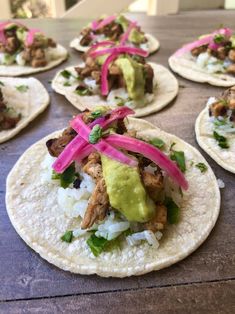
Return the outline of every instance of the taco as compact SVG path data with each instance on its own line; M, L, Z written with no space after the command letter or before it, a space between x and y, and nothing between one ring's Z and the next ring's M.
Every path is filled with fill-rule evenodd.
M169 64L172 70L183 77L196 82L204 83L206 82L212 85L228 87L235 84L235 34L233 34L232 30L228 28L224 28L216 31L211 34L202 36L196 41L185 45L169 58Z
M11 138L21 131L27 125L48 106L49 102L49 95L44 87L37 79L33 78L16 78L0 77L0 143L4 142Z
M158 40L151 35L143 32L136 22L128 19L122 15L114 15L104 18L100 18L98 21L94 21L87 26L88 27L83 28L79 36L71 41L70 47L74 48L79 51L84 52L88 51L91 46L99 42L106 40L110 40L117 43L121 42L134 47L138 47L152 53L159 49L160 45Z
M148 56L145 50L124 46L109 47L110 43L106 42L102 42L91 48L83 57L85 63L74 67L67 68L58 72L52 82L52 88L57 92L64 95L74 106L81 110L89 109L93 110L95 106L100 105L110 106L113 108L125 105L135 110L135 117L147 115L160 110L172 101L178 93L178 82L168 69L158 64L152 63L147 63L144 57Z
M221 97L211 97L209 98L205 108L199 115L196 121L195 129L196 133L196 137L199 145L222 167L230 172L235 173L235 85L224 92Z
M58 44L51 38L46 37L39 29L30 29L24 25L18 22L4 22L0 24L0 76L15 76L26 75L43 71L53 68L59 64L67 58L67 52L65 48Z
M182 140L155 127L146 121L133 118L123 119L133 111L126 107L119 108L111 111L101 107L92 112L87 111L75 117L67 129L53 133L30 147L20 158L11 171L7 179L6 204L9 217L16 230L25 242L49 262L63 269L76 273L118 277L138 275L166 267L186 257L198 247L208 236L218 217L220 205L220 194L215 177L209 165L197 150Z

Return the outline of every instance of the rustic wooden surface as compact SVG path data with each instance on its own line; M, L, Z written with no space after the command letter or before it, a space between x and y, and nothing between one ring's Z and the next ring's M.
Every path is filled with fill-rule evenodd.
M234 232L235 228L234 199L235 184L234 175L220 168L206 153L202 152L211 165L217 177L223 179L226 187L221 191L222 197L221 211L217 224L206 242L193 254L181 262L169 268L142 276L123 279L100 278L96 276L81 276L62 271L42 259L24 243L16 233L10 222L6 212L4 199L5 191L5 180L8 173L21 154L32 144L44 136L57 129L65 127L70 118L78 111L61 96L56 94L51 90L50 81L58 69L80 62L80 56L77 52L70 50L70 59L59 67L35 76L47 87L51 97L51 106L13 139L0 145L0 299L0 313L78 313L176 313L180 312L189 313L229 313L235 312L234 280L235 276L235 241ZM192 40L198 35L209 32L223 24L235 28L235 11L204 11L202 12L190 12L164 17L147 17L141 14L135 16L145 31L157 36L161 43L161 48L158 53L150 57L150 61L155 61L167 66L168 57L182 44ZM207 85L190 82L177 76L180 86L179 95L169 106L160 112L144 118L167 131L174 133L198 148L195 138L194 129L194 123L197 116L204 106L208 97L220 94L224 89ZM65 46L69 47L69 41L77 34L86 21L79 20L35 20L26 22L30 26L40 28Z

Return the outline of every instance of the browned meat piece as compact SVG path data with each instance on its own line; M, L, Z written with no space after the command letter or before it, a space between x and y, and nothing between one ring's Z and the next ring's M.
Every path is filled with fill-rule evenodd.
M91 68L87 66L83 68L80 74L81 77L86 78L84 77L89 77L91 75L92 69L93 68Z
M219 60L224 60L227 56L228 53L226 48L224 47L219 47L217 51L217 58L221 59Z
M201 53L206 51L207 50L207 46L199 46L201 47L197 47L191 50L191 54L196 57L197 56Z
M47 65L47 60L42 58L43 59L39 59L36 58L32 59L31 64L31 66L36 68L37 67L43 67Z
M82 169L83 171L92 177L95 181L99 181L102 177L102 168L101 164L100 155L99 154L95 152L96 153L91 153L88 158L86 163L84 165Z
M45 53L43 49L39 48L37 48L34 53L34 57L37 59L45 59Z
M228 54L228 58L232 61L235 62L235 49L231 49Z
M155 201L156 201L159 195L163 188L163 177L162 172L157 170L154 174L146 171L142 171L141 174L141 178L142 176L143 183L150 197Z
M122 72L118 66L114 64L112 64L109 69L109 74L112 75L121 75L122 73Z
M55 41L51 38L48 38L48 47L55 48L57 45Z
M54 157L58 157L62 151L63 151L66 146L77 134L71 127L69 127L63 131L62 135L58 138L51 139L46 142L46 145L48 149L50 155Z
M210 107L210 111L212 115L216 117L225 115L227 111L227 109L225 105L221 102L215 102L217 103L213 103Z
M21 117L20 115L16 114L9 114L9 111L8 111L3 99L3 95L1 89L0 92L0 131L2 130L6 130L14 128L19 121Z
M85 215L83 219L81 224L81 228L84 229L90 228L93 224L104 219L109 206L109 200L108 195L107 193L104 179L103 178L98 181L94 190L89 200L89 203L85 213Z
M153 82L154 72L152 68L149 64L145 64L144 66L145 80L145 92L148 93L153 93Z
M92 40L92 38L90 34L87 34L81 38L80 43L81 46L89 46L91 44Z
M11 54L15 52L17 52L15 51L19 48L20 44L20 43L16 37L8 37L7 39L6 48L5 46L5 51Z
M161 204L156 204L156 211L154 216L149 222L145 223L145 225L146 229L150 230L154 232L164 229L165 226L167 222L167 209L165 205Z
M235 75L235 64L232 64L228 66L227 71L228 73L233 74Z
M92 68L96 67L96 63L94 59L89 56L88 55L85 61L85 63L88 67Z
M229 100L234 99L235 99L235 86L234 86L230 88L225 91L222 95L222 97L229 101Z
M91 29L88 27L83 29L82 30L80 34L83 36L84 36L90 33Z
M231 99L228 103L228 108L232 110L235 110L235 99Z
M31 49L29 48L25 48L23 52L23 59L25 59L28 63L31 59Z
M95 80L97 84L99 84L101 80L101 72L99 71L92 71L91 73L91 77Z

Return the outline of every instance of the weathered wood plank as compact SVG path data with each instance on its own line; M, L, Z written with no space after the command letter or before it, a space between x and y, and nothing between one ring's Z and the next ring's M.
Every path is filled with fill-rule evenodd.
M227 281L229 282L199 284L195 285L187 285L181 286L146 289L135 291L126 291L109 293L63 297L57 298L10 302L0 303L0 313L12 313L10 314L27 313L47 314L56 313L69 313L104 314L102 313L116 314L120 313L125 314L145 314L156 313L161 314L182 313L201 314L205 313L224 314L230 314L235 312L235 286L234 281Z
M51 96L51 106L16 137L7 143L0 145L0 246L0 263L1 267L0 278L0 300L5 300L84 293L162 286L195 282L221 280L235 277L234 238L235 219L234 202L234 176L218 166L203 151L203 154L211 164L217 176L225 182L226 186L222 193L222 207L218 223L207 241L193 254L188 258L180 263L162 271L151 273L141 277L121 279L106 279L95 276L78 276L60 270L41 259L37 254L27 247L14 231L7 216L4 203L5 185L5 179L8 173L18 158L30 145L52 131L64 127L76 111L63 97L52 92L49 82L59 68L79 62L79 54L70 50L71 56L69 60L56 69L36 75L47 87ZM147 32L157 36L161 42L161 48L159 52L151 57L151 61L155 61L167 65L167 59L174 50L182 44L193 39L197 35L211 31L222 23L227 26L234 26L234 11L207 11L203 12L184 13L174 16L152 18L138 15L137 19ZM146 119L166 130L175 134L197 147L194 132L194 122L209 96L220 93L223 89L201 84L194 83L178 77L181 87L177 99L170 105L159 113L146 117ZM80 20L44 20L39 22L34 20L26 22L35 27L39 27L63 44L68 47L70 39L74 37L85 22Z

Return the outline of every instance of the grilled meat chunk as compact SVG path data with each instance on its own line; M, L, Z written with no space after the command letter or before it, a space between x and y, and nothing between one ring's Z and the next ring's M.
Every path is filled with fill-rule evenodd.
M88 206L86 210L85 215L83 219L81 224L81 228L84 229L90 228L93 224L99 221L101 221L105 218L107 210L109 206L109 200L108 195L106 189L105 182L103 178L102 178L97 181L97 182L96 186L90 198Z
M228 54L228 58L233 62L235 62L235 49L231 49Z
M144 64L145 79L145 92L148 93L153 93L153 82L154 72L152 68L149 64L145 63L147 64Z
M227 72L233 74L235 74L235 64L232 64L227 67Z
M204 52L206 52L207 48L208 47L204 45L199 47L194 48L191 50L191 54L196 57L200 54Z
M167 209L165 205L161 204L156 204L156 211L154 216L149 222L145 223L145 228L154 232L158 231L159 230L163 230L167 222Z
M89 175L96 181L99 181L102 177L102 169L100 155L96 152L89 154L87 161L83 167L82 170Z
M51 139L46 142L46 145L48 149L50 155L54 157L58 157L62 151L63 151L66 146L77 134L75 130L74 130L70 127L69 127L63 131L62 135L58 138Z
M4 101L3 96L1 89L0 90L0 131L14 128L19 121L21 117L21 115L16 113L13 111L8 109Z
M157 170L154 174L146 171L142 171L141 174L142 180L147 192L152 199L156 201L159 195L159 194L163 189L163 177L162 172Z
M215 102L217 103L213 103L210 107L210 111L212 115L216 117L225 115L227 111L227 109L226 105L221 102Z

